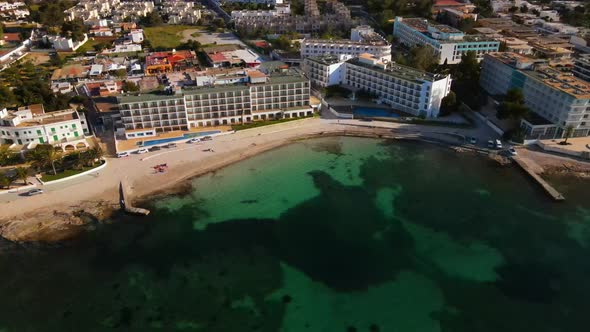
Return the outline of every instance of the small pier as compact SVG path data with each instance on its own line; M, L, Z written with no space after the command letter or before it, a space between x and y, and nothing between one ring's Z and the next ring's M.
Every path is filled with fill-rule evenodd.
M123 184L121 181L119 186L120 204L120 208L126 212L127 213L133 215L146 216L150 214L150 211L146 209L134 207L127 203L125 199L126 196Z
M526 173L530 175L532 179L538 183L543 189L546 193L556 201L562 201L566 198L548 183L535 171L535 167L528 163L528 159L524 159L517 156L513 157L513 159Z

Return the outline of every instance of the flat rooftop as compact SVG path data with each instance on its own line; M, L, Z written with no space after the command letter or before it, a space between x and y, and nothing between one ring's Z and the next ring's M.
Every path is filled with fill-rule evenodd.
M446 77L443 75L426 72L392 62L387 65L386 69L380 68L380 67L363 62L358 58L354 58L347 61L349 63L360 66L392 76L405 80L409 81L413 81L417 83L421 83L425 81L435 81Z
M590 83L576 77L570 72L564 72L546 64L546 62L533 59L515 53L503 52L499 52L486 55L496 59L510 66L514 67L516 63L527 63L532 64L536 62L537 64L529 69L519 69L520 72L554 89L568 94L578 99L590 99Z
M365 38L361 41L354 41L346 39L305 39L302 43L325 44L336 44L356 46L390 46L390 44L385 40L376 36L375 38Z
M35 117L33 119L24 121L20 123L17 127L29 127L33 126L44 125L66 121L77 119L76 111L71 110L66 111L61 111L46 113L44 115Z
M423 18L402 18L401 23L408 26L414 30L421 33L426 36L435 40L440 43L450 43L473 42L477 42L494 41L496 40L485 35L469 35L457 29L447 25L435 23ZM429 27L444 33L454 34L458 35L462 35L462 39L438 39L433 37L429 31Z

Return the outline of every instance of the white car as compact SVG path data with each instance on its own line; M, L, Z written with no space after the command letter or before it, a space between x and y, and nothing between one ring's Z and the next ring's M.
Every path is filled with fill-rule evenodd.
M45 192L41 189L33 189L29 191L24 195L29 196L33 196L41 194L42 194Z
M149 152L150 151L146 148L142 148L138 150L137 149L137 154L144 154Z
M502 148L502 144L500 140L498 139L496 139L495 142L495 146L497 149L501 149Z
M517 154L517 152L515 148L514 147L510 147L508 150L509 154L513 156L516 156Z
M121 153L117 153L117 158L128 157L130 155L129 152L119 152Z
M201 141L200 138L198 138L194 137L196 138L191 138L191 139L186 142L188 143L197 143Z

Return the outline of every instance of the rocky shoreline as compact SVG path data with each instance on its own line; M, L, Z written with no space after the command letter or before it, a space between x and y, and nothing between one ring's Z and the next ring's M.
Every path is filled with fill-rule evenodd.
M81 232L88 225L97 222L101 222L107 220L116 210L118 206L112 202L101 200L95 201L82 201L70 206L68 210L42 209L32 211L15 218L0 220L0 236L8 240L15 242L45 242L50 243L62 241L72 238Z

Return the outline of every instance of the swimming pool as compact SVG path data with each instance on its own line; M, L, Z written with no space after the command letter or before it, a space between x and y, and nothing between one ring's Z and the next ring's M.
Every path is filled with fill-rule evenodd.
M356 106L353 110L353 114L356 116L367 117L381 117L398 118L402 116L391 111L390 109L381 108L357 107Z
M144 147L163 144L191 138L211 135L221 133L220 129L215 131L195 132L196 133L184 134L183 136L161 139L149 140L140 142L136 145Z

